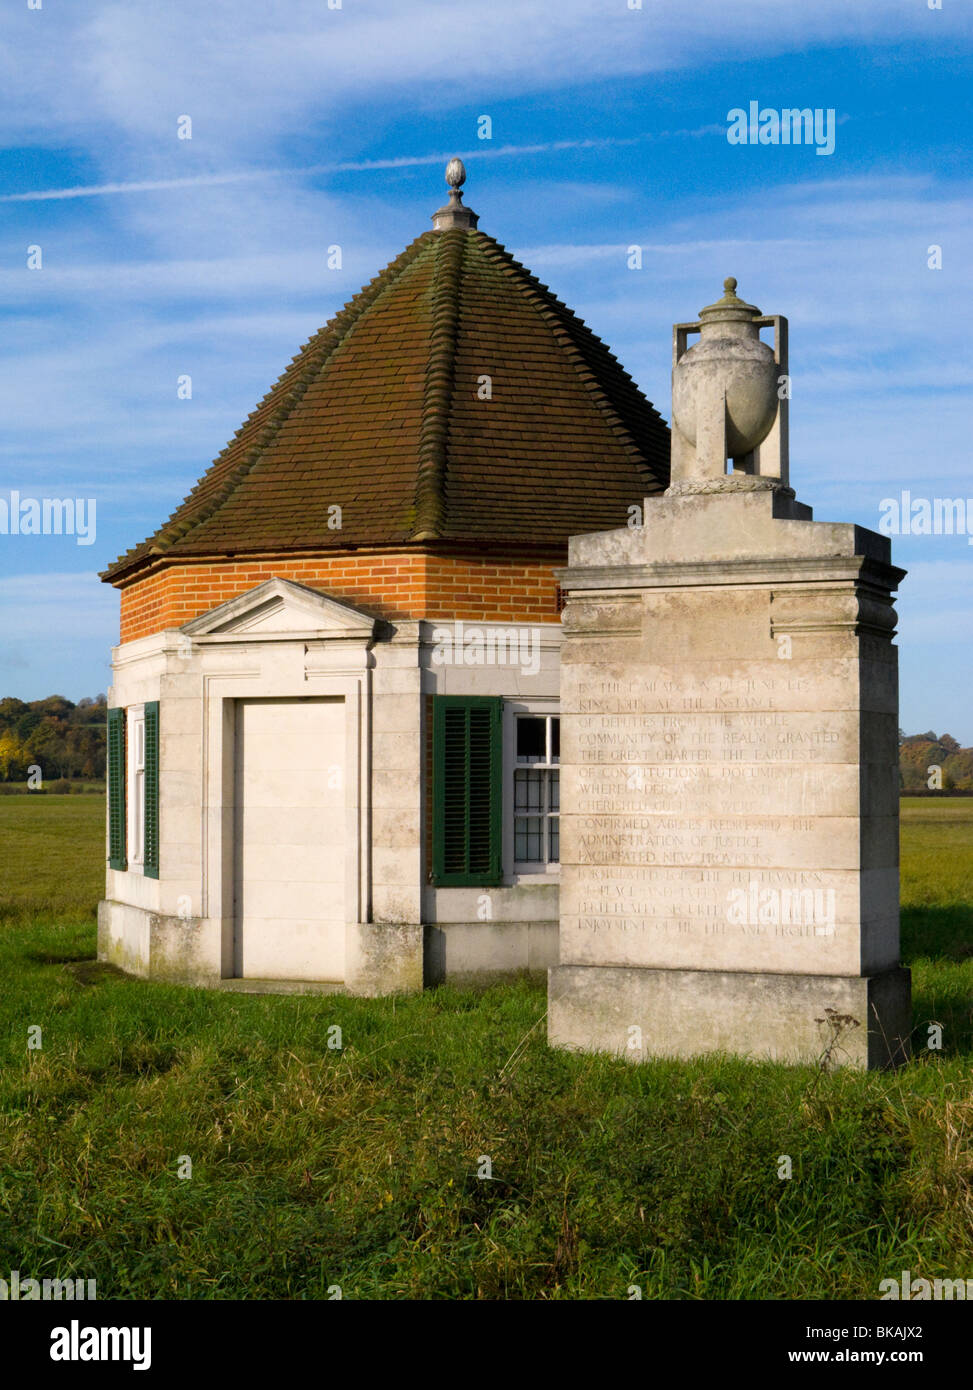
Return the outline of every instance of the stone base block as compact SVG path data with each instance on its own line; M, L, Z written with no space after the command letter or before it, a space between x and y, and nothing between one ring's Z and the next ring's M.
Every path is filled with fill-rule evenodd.
M233 977L221 979L218 983L218 988L226 992L246 994L306 995L342 995L350 993L344 983L335 981L298 981Z
M419 992L423 989L423 928L420 924L400 923L354 923L346 927L346 957L345 984L350 994L375 997L391 994Z
M911 1056L911 973L898 966L872 976L846 976L705 971L596 966L559 966L549 970L549 1044L577 1050L610 1052L634 1061L655 1057L687 1058L718 1052L795 1064L819 1062L837 1030L837 1039L831 1054L834 1063L870 1070L900 1064Z
M221 924L219 919L183 918L112 900L104 900L98 904L98 959L115 965L129 974L174 983L211 987L219 981Z
M463 987L484 988L525 975L543 980L558 958L558 921L522 921L452 922L425 926L425 985L432 986L447 983Z
M98 905L98 958L142 978L196 986L235 989L242 992L297 993L346 993L369 996L422 991L423 983L423 928L420 924L354 923L345 925L345 980L269 980L223 976L220 960L228 956L232 922L169 916L107 899Z

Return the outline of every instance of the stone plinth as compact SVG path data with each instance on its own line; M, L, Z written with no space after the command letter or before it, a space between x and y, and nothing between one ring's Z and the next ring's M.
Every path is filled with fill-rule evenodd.
M904 573L891 565L888 540L854 525L817 523L782 485L733 476L702 491L646 499L644 527L576 538L560 582L567 595L562 653L560 965L550 972L550 1042L618 1053L629 1057L686 1056L717 1050L790 1061L814 1061L839 1029L833 1056L861 1066L881 1066L908 1056L910 975L899 967L897 669L891 594Z

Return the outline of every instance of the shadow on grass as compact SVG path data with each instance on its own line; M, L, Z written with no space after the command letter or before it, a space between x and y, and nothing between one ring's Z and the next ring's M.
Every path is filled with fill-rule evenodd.
M64 967L68 974L81 985L95 985L107 979L129 979L127 975L115 965L95 959L89 952L75 951L59 952L23 951L23 959L37 965Z
M79 963L96 963L91 955L90 951L58 952L24 951L22 954L24 959L36 964L45 965L69 965Z
M973 906L959 905L903 909L901 918L902 960L913 971L913 1051L918 1056L928 1045L929 1025L934 1023L942 1026L942 1051L944 1055L963 1055L973 1051L973 1013L970 974L967 963L973 959Z
M109 963L90 959L86 959L64 963L69 974L81 985L95 985L106 979L128 979L124 972L114 965Z
M967 984L957 983L956 988L924 988L921 981L917 983L914 976L913 989L913 1054L918 1057L929 1045L929 1026L936 1023L942 1027L941 1054L945 1056L966 1056L973 1052L973 1011L970 1004L970 992Z
M973 958L973 905L957 904L946 907L937 906L904 908L901 914L901 957L903 965L909 965L920 959L960 962Z

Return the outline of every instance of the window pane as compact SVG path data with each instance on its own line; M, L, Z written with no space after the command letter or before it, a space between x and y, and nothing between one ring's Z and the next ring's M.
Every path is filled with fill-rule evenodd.
M515 859L519 862L543 862L543 821L541 817L517 817L515 821Z
M538 812L545 810L543 795L544 789L543 779L546 775L542 770L526 769L515 769L515 810Z
M514 861L519 864L545 865L559 863L559 772L556 765L560 755L560 722L556 716L515 716L516 728L514 734L516 766L513 770L513 817ZM537 765L524 767L524 763Z
M518 761L546 761L546 722L544 718L521 717L516 720L516 755Z
M528 809L532 811L540 811L544 809L543 793L544 789L544 773L540 771L532 771L528 774Z

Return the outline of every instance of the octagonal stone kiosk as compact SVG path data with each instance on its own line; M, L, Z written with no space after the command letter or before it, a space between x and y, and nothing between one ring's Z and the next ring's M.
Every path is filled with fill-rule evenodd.
M465 168L457 158L447 165L448 203L423 216L422 230L304 344L170 516L102 572L120 596L119 634L109 695L108 868L98 955L141 977L239 990L395 993L450 982L466 986L547 973L557 949L560 597L554 571L567 563L569 536L623 524L629 505L669 484L669 429L604 342L490 234L463 199Z
M549 973L549 1039L558 1046L614 1052L631 1060L722 1051L756 1058L882 1067L908 1058L911 1032L910 975L899 965L897 671L892 593L905 573L891 565L889 540L855 525L816 522L788 485L787 441L787 325L738 299L730 279L723 299L674 331L672 484L663 496L645 499L642 525L575 538L559 580L566 595L562 657L562 870L558 966ZM775 330L774 347L759 340L761 327Z

